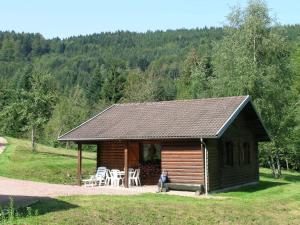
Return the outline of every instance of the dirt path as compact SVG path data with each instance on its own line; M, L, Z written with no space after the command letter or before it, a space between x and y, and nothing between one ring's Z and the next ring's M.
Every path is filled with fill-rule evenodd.
M11 196L18 207L28 205L40 199L47 199L54 198L60 196L85 195L136 195L146 193L155 193L157 189L157 186L147 186L126 188L122 187L101 186L99 187L90 187L86 188L82 186L67 185L57 184L53 184L38 182L22 180L8 178L4 177L0 177L0 205L3 207L9 203L9 199ZM171 191L163 194L175 195L200 198L206 197L204 196L196 196L194 192L176 191ZM212 196L208 197L212 199Z
M0 177L0 205L6 205L9 201L9 197L12 197L18 206L27 204L42 198L50 198L59 196L82 195L133 195L145 193L155 192L156 188L155 186L148 186L127 188L119 187L104 186L98 187L88 188L70 185L52 184L45 183L13 179L2 177Z
M0 138L0 154L3 152L7 143L7 140L5 138L1 137Z

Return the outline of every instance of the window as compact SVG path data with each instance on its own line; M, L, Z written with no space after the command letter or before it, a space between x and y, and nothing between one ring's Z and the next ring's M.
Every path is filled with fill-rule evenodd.
M157 144L143 144L143 149L142 147L143 153L143 163L159 163L161 159L161 145Z
M246 141L243 145L244 160L244 164L250 164L251 160L249 159L251 159L250 152L250 144L247 142Z
M224 165L227 166L233 166L233 143L231 142L226 142L225 145L224 160Z

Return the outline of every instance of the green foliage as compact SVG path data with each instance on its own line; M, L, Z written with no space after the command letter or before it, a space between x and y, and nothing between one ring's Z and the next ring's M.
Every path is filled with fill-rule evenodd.
M185 29L140 33L120 31L73 37L62 40L58 38L47 40L39 34L0 32L0 103L2 107L0 114L0 132L17 137L27 137L29 128L34 126L40 141L57 145L56 139L58 135L79 124L87 118L97 113L107 106L117 102L135 102L201 98L214 96L251 95L273 139L272 145L261 145L263 165L267 165L271 157L284 165L290 162L293 168L299 168L298 158L300 117L299 112L300 69L298 36L300 29L299 25L280 26L269 14L269 10L263 0L250 1L245 9L235 8L229 16L227 25L221 28ZM35 75L40 73L41 77L35 86L31 85ZM54 89L49 83L53 81L56 85Z
M212 91L214 95L219 96L244 95L250 94L253 99L272 138L273 143L261 145L262 154L266 156L269 163L275 171L275 163L280 177L280 160L283 160L283 153L286 149L292 133L295 127L295 122L294 118L295 110L296 97L291 87L295 79L294 75L290 68L290 54L288 45L281 29L275 26L276 24L273 19L269 16L268 8L263 1L251 1L245 10L237 9L232 12L229 17L229 25L226 27L224 39L216 45L213 60L213 65L215 77L212 81Z
M124 73L121 69L121 68L116 65L112 65L107 71L107 75L104 81L101 94L104 100L109 102L113 102L113 103L117 102L122 98L124 89L124 84L126 80L125 74Z
M35 71L30 69L30 72L26 71L24 78L19 84L20 88L17 93L13 93L10 97L9 103L5 106L0 114L1 120L0 124L4 125L1 129L8 134L15 134L26 131L31 130L32 132L32 149L35 150L35 134L36 130L42 128L49 120L52 115L53 108L56 101L55 85L54 81L50 75L41 71Z
M124 93L124 97L123 101L126 102L137 102L150 101L154 101L155 97L153 80L148 78L150 76L143 73L139 70L134 70L129 73L127 79L125 86Z
M19 112L23 118L27 120L27 126L24 127L24 129L39 128L49 120L52 114L53 107L55 103L56 99L55 91L55 87L52 80L50 75L43 72L37 71L32 73L32 77L30 77L30 84L31 88L23 93L24 97L19 104L21 104L22 110Z
M89 115L89 111L88 110L89 106L86 98L82 89L77 86L68 97L63 96L59 98L59 102L55 106L52 117L46 125L45 128L44 139L50 143L54 145L58 145L56 138L68 131L77 126L81 123L84 122Z
M17 209L15 205L14 200L11 196L9 199L10 200L7 209L6 208L2 209L0 207L0 224L4 224L6 225L10 224L15 225L19 224L21 225L24 223L20 221L21 222L15 223L22 218L32 220L30 221L35 221L36 217L37 215L38 217L38 211L37 209L33 211L31 207L27 207L24 209Z
M206 55L202 57L199 56L195 49L192 49L188 55L185 61L184 65L183 72L177 81L177 90L178 88L177 96L179 99L202 98L211 96L210 89L211 89L210 84L213 75L212 70L211 57Z

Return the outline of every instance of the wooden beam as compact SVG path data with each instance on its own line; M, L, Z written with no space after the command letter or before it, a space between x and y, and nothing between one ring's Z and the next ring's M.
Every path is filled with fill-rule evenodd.
M101 147L100 143L97 143L97 155L96 160L97 160L96 165L97 169L96 167L96 171L99 166L100 168L100 157Z
M125 171L124 185L127 189L128 187L128 143L126 142L124 150L124 173Z
M78 143L77 159L77 181L79 186L81 186L81 179L82 163L82 144L80 143Z

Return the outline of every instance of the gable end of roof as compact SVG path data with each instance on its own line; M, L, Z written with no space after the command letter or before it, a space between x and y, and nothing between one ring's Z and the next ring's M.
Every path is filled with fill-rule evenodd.
M220 138L224 133L227 129L232 123L240 113L247 104L247 103L251 102L251 99L249 95L246 96L246 97L240 104L227 120L225 122L221 128L218 131L216 135L217 138Z

